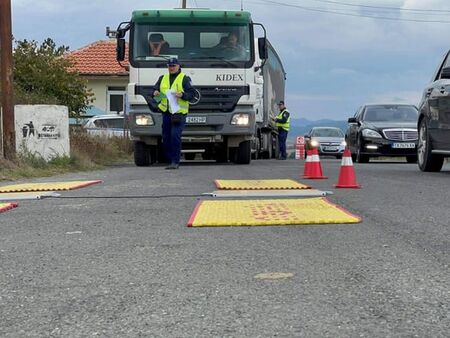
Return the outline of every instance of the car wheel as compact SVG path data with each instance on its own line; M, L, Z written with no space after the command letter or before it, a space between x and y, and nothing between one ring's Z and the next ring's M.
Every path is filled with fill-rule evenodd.
M359 138L357 146L356 161L356 162L361 163L368 163L369 161L369 156L367 155L362 154L362 148L361 141Z
M443 165L444 160L443 156L439 155L432 154L432 148L431 141L426 120L427 119L423 118L420 123L419 129L419 133L418 148L417 147L418 155L418 165L421 171L428 172L436 172L440 171Z

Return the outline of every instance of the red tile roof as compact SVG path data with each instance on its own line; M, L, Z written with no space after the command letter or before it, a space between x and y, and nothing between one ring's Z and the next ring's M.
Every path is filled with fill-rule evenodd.
M105 75L128 76L128 71L120 66L116 60L116 40L109 40L107 41L98 41L84 47L68 53L66 57L70 59L74 62L75 69L82 75ZM124 66L128 66L128 47L125 59L122 63Z

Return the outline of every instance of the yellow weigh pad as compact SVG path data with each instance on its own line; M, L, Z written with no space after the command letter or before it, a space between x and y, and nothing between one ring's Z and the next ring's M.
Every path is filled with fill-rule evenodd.
M0 187L0 193L20 192L41 191L53 191L70 190L84 187L103 182L100 180L95 180L91 181L80 181L58 182L36 183L28 183L12 185L4 186Z
M325 198L296 199L277 199L255 200L240 200L200 201L197 205L188 222L188 227L217 226L250 226L281 225L324 224L359 223L361 219L342 208L330 202Z
M214 183L218 189L233 190L260 190L283 189L310 189L311 187L289 179L271 179L267 180L215 180Z
M15 203L0 203L0 213L1 213L16 207L19 205Z

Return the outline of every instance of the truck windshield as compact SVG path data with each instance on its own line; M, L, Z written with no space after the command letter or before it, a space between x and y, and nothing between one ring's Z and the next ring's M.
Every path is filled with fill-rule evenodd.
M148 66L151 66L171 57L176 57L182 62L200 61L201 62L217 63L230 61L237 62L247 62L251 60L251 56L250 32L249 25L185 24L159 24L135 23L132 35L131 57L133 62L150 61Z

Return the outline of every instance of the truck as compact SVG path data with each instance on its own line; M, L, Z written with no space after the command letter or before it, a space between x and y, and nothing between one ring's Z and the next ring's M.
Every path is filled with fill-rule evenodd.
M116 31L117 45L117 60L122 64L128 50L129 72L129 83L127 89L127 114L131 137L134 142L134 161L137 166L145 166L164 161L162 137L162 116L153 97L154 86L160 76L167 72L167 59L177 57L183 72L190 77L197 94L191 103L182 136L182 152L185 159L193 160L198 152L203 159L249 165L252 159L278 157L278 142L275 118L278 113L277 102L284 99L286 74L279 56L267 38L264 25L252 21L251 12L245 11L198 9L173 9L159 10L133 10L130 21L120 23ZM239 48L232 48L226 44L231 35L236 35ZM125 38L128 31L128 45Z

